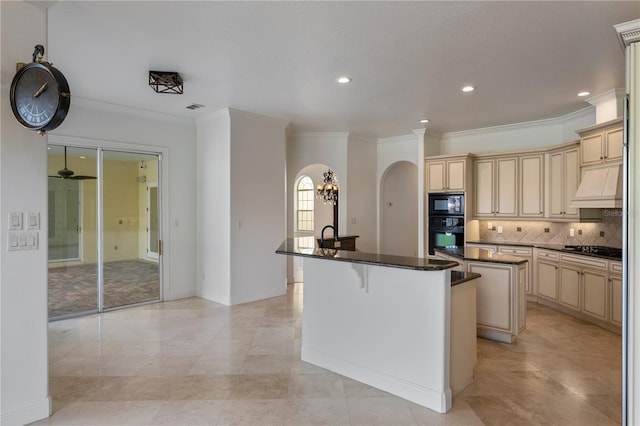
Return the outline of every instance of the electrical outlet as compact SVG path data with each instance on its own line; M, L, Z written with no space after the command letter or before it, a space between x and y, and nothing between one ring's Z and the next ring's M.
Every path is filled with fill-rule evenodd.
M502 226L498 226L497 228L497 232L500 234L503 233L503 228Z
M522 228L521 227L517 227L516 230L518 232L522 232Z
M488 222L487 229L492 230L494 229L493 226L492 222Z
M544 228L544 232L547 233L551 232L550 231L550 228Z
M575 235L574 230L575 229L571 228L569 230L569 235L570 237L574 237Z
M599 235L601 236L599 237L604 237L605 236L605 232L604 231L600 231Z
M580 228L578 231L578 235L582 235L582 231Z

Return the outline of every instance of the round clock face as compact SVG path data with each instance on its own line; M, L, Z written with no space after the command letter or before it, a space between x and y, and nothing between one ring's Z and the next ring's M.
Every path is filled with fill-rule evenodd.
M10 93L11 106L15 116L24 127L34 130L51 130L59 126L67 115L70 103L70 97L68 84L61 72L51 66L35 62L26 65L17 72L12 82Z

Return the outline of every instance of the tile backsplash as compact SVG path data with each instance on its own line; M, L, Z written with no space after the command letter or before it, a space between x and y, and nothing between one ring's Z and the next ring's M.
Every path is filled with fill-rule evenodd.
M565 222L501 220L479 221L479 238L484 241L507 242L530 242L573 245L596 245L622 248L622 209L603 209L602 222L596 223ZM574 229L574 237L570 236L570 229ZM494 230L487 229L490 222ZM502 233L498 233L498 227L502 227Z

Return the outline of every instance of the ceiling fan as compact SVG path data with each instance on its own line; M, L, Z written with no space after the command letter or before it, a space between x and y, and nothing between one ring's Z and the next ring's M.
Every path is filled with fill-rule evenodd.
M69 179L74 180L97 179L95 176L79 175L75 175L74 171L67 169L67 148L65 145L64 150L64 168L58 171L56 176L48 176L51 178Z

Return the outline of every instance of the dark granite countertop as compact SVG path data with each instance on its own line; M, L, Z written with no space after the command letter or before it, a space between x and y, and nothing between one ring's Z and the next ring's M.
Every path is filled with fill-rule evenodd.
M481 277L481 275L477 273L471 272L451 271L451 286L454 286L472 280L476 279Z
M453 257L466 261L477 261L507 264L521 264L527 262L527 260L520 257L498 253L493 253L492 251L473 247L466 247L464 248L451 248L447 249L435 248L434 250Z
M517 246L537 248L559 251L564 253L568 253L587 256L619 261L621 261L621 256L611 256L598 253L585 252L568 249L564 244L541 243L535 242L518 242L498 241L500 242L485 240L476 240L474 241L467 241L467 243L476 244L483 244L499 246Z
M317 247L311 248L301 248L295 238L285 239L275 252L279 254L306 257L354 263L358 263L416 270L431 271L448 269L459 265L457 262L448 261L426 258L408 257L356 251L351 251L331 249L322 249Z

